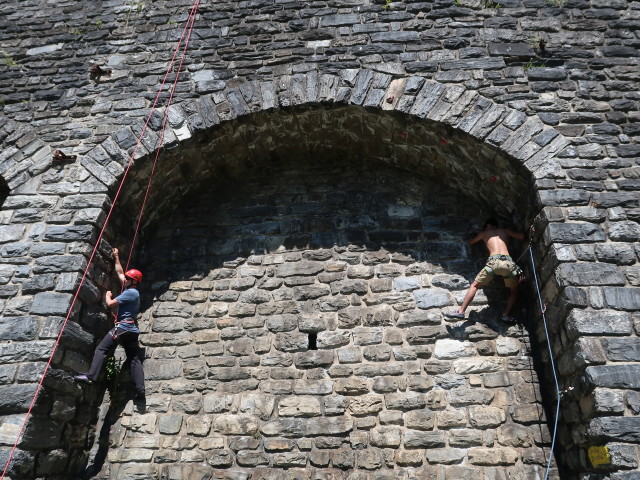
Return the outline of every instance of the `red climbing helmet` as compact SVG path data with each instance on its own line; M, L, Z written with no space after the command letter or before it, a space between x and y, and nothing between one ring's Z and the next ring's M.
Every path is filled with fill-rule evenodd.
M125 273L125 277L126 277L139 283L142 282L142 274L139 270L135 269L131 269L126 272Z

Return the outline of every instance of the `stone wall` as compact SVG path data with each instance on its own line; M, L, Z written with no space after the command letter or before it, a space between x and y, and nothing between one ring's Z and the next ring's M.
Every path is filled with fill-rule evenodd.
M445 323L440 312L459 303L469 284L465 277L485 262L480 249L470 252L463 239L469 228L477 228L477 220L465 206L474 200L450 189L382 165L321 157L289 158L244 173L234 181L189 197L149 240L141 261L152 287L142 290L150 299L142 323L145 334L148 411L129 407L117 418L109 411L101 421L113 424L100 441L111 447L99 478L201 478L232 468L234 478L347 478L366 478L375 471L378 478L498 478L503 473L515 478L534 478L546 468L550 441L525 329L497 321L504 292L500 286L487 292L494 299L489 309L486 295L479 295L468 321ZM97 471L99 459L90 462Z
M153 247L153 236L178 206L208 185L251 170L289 152L300 158L376 158L376 169L398 168L390 177L400 182L402 169L480 200L463 219L491 209L521 229L536 225L535 249L561 388L575 387L562 398L558 450L563 478L637 479L638 379L637 331L638 291L638 109L637 54L640 8L637 2L592 0L546 3L540 0L481 2L462 0L437 2L218 2L202 5L165 143L176 147L163 157L138 253ZM2 459L12 445L101 226L189 8L187 2L6 2L0 7L2 47L0 141L0 173L10 190L0 212L2 339L0 400ZM95 458L105 453L87 424L101 418L106 432L119 410L97 416L102 391L84 392L71 382L71 374L85 366L95 340L109 326L99 295L110 286L109 244L103 241L67 328L15 461L17 478L60 475L83 470L87 451L95 444ZM149 168L160 117L156 112L107 234L109 242L126 250ZM322 269L359 243L335 230L286 247L282 258L325 254ZM483 468L488 478L503 478L511 467L478 466L467 453L452 466L432 469L437 479ZM400 420L384 399L378 426L370 425L368 441ZM535 344L547 342L532 299L525 305ZM587 458L588 446L609 446L611 464L597 467ZM510 353L499 354L497 332L496 356L508 370L514 390L522 379ZM79 156L78 162L53 166L51 154L57 147ZM411 276L401 261L400 278L420 277L420 291L433 284L437 272ZM253 260L244 252L242 266L206 265L201 281L221 267L239 272ZM182 295L191 278L173 278L165 295ZM145 418L126 409L125 439ZM95 63L114 69L112 75L91 79L87 71ZM465 341L448 332L450 339L435 337L426 345L459 345ZM469 280L477 267L465 258L456 273ZM237 456L244 449L225 445L204 451ZM428 451L421 459L425 472L448 460L428 459ZM161 415L162 396L148 399L152 415ZM262 236L250 236L246 244L269 251L273 243L252 243ZM463 382L481 391L484 380L470 375ZM243 397L240 392L226 414L239 414ZM465 354L495 357L473 343ZM392 451L401 455L410 426L403 422L400 448ZM409 331L397 325L404 347L411 346ZM481 449L493 441L493 427L483 432ZM547 384L551 384L548 355L541 350ZM518 424L505 402L504 406L505 422ZM333 368L298 367L304 375ZM432 265L433 257L411 256L419 264ZM345 414L325 417L347 421L351 412L345 402ZM371 291L382 263L365 285ZM310 460L315 444L301 442ZM521 444L515 466L527 459ZM283 417L278 398L271 413ZM185 460L175 460L176 468L190 468ZM505 342L527 341L514 333ZM336 247L312 242L330 238ZM432 431L440 431L436 408ZM420 358L420 368L434 359ZM384 462L391 458L381 445ZM540 448L547 440L534 437ZM261 444L251 452L266 452ZM434 332L443 326L434 319Z

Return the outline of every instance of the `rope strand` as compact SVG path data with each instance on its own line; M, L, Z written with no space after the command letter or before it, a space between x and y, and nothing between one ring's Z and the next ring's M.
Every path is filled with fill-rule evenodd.
M534 277L536 290L542 317L550 360L554 380L556 389L556 398L557 396L556 409L552 438L551 451L547 465L544 479L547 480L550 472L556 440L560 410L560 405L562 394L560 390L552 348L549 335L548 326L545 313L546 309L543 302L537 275L535 263L531 245L528 249L530 256L531 264Z
M163 88L175 62L177 54L183 42L186 32L188 31L187 37L190 38L195 18L200 0L195 0L180 38L152 106L146 121L131 155L111 205L80 280L67 314L62 324L55 343L33 397L13 446L4 467L0 480L4 480L20 440L26 428L27 422L41 391L46 376L50 368L54 356L60 343L63 333L70 318L82 287L85 281L103 236L132 165L137 151L142 141L162 92ZM179 78L179 73L174 81L177 82ZM163 122L163 135L166 122ZM175 82L172 91L172 96L175 89ZM186 50L186 45L183 54Z
M191 22L183 50L175 80L173 83L164 113L161 133L156 144L156 153L150 174L147 186L138 218L126 264L125 271L129 268L135 243L137 239L138 234L148 198L159 157L163 146L164 135L168 118L170 108L172 101L183 65L195 20L196 14L200 0L196 0L193 6L189 19Z

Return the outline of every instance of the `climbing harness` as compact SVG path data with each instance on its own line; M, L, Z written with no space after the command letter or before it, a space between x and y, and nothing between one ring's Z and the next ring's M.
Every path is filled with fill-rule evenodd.
M129 158L128 163L103 224L87 263L66 316L61 326L58 336L35 391L34 395L23 421L19 432L4 467L0 480L4 480L16 450L18 444L24 432L29 418L40 393L46 376L51 366L52 361L59 345L66 326L76 303L103 236L134 160L136 154L148 127L159 100L168 77L172 72L178 53L182 46L182 54L168 100L165 108L161 134L157 144L156 153L148 184L133 240L129 253L127 268L131 259L133 248L141 221L143 211L151 185L151 178L154 174L163 140L169 111L179 78L198 10L200 0L194 0L193 4L179 40L153 103L146 121L138 137L137 142ZM54 153L54 161L67 161L71 158L59 150Z
M522 269L516 264L514 269L508 274L503 276L503 278L508 279L518 277L519 281L522 285L526 280L526 277ZM513 261L511 257L506 255L496 254L498 255L491 255L487 260L493 259L497 259L505 261ZM483 268L492 278L496 275L493 269L486 264Z

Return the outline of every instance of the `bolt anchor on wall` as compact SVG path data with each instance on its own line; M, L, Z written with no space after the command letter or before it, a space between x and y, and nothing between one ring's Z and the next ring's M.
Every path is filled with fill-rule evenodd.
M74 155L68 155L66 154L62 151L58 149L54 151L52 159L54 163L72 162L76 160L78 156Z
M93 64L90 70L90 78L94 78L102 76L110 76L112 72L112 70L103 68L96 64Z

